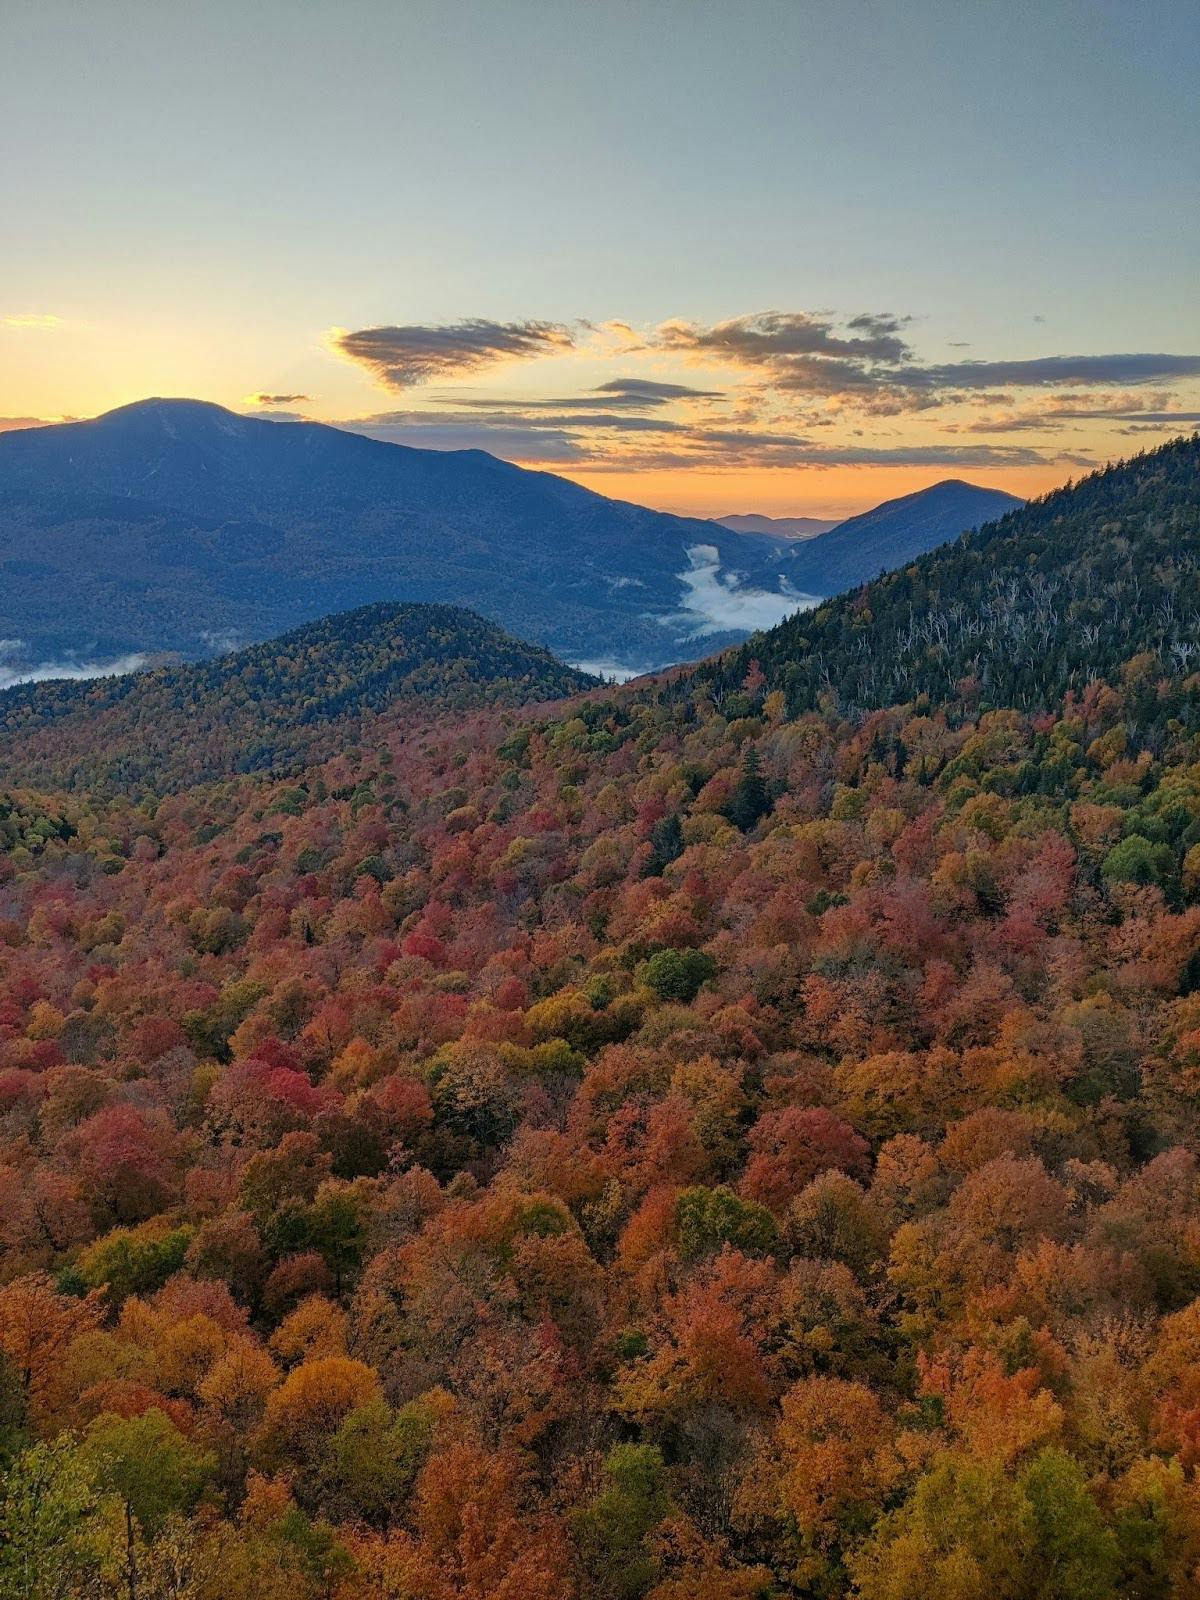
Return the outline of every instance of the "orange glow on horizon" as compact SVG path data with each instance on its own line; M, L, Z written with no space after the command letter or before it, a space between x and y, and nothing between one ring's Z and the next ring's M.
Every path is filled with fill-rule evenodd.
M1000 470L921 466L873 467L850 466L794 471L687 472L682 470L592 471L585 469L555 469L559 474L610 498L628 500L678 515L707 518L744 513L843 519L949 478L958 478L1028 498L1046 493L1081 472L1061 463L1044 467Z

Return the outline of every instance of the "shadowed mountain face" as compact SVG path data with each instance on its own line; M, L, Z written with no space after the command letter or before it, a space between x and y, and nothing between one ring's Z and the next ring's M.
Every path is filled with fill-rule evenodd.
M595 679L563 664L543 648L516 640L477 615L457 608L436 605L380 603L318 620L283 636L209 661L93 680L20 685L0 695L0 780L20 787L85 788L104 793L159 792L241 772L289 769L355 742L365 721L378 711L432 713L560 698L596 684Z
M325 426L249 419L201 402L155 399L89 421L26 431L0 437L0 639L23 641L27 660L100 658L170 649L192 657L270 635L315 617L380 599L463 604L570 659L616 659L644 667L696 656L748 632L727 600L744 586L779 591L773 543L605 498L553 475L526 471L478 451L441 452L404 448ZM684 582L693 546L715 549L722 603L714 615L696 608L703 598Z
M552 474L526 471L479 451L443 452L407 448L317 424L252 420L202 402L153 399L89 420L0 436L0 679L50 663L103 663L170 650L194 659L275 634L316 617L384 599L464 605L565 658L639 670L703 656L821 596L861 581L993 514L1009 498L962 484L943 484L799 544L607 499Z
M1002 516L1024 503L1016 496L956 480L946 480L928 488L885 503L840 524L828 532L788 549L781 569L797 588L826 596L841 593L901 565L968 530Z

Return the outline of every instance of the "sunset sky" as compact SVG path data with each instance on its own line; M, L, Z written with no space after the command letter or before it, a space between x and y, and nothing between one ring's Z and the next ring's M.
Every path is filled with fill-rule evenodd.
M92 414L153 394L196 396L247 411L341 423L400 443L479 448L677 512L841 515L951 475L1030 494L1200 421L1200 7L1174 0L1015 3L711 0L350 0L336 9L295 0L5 0L0 12L4 243L0 259L0 427Z

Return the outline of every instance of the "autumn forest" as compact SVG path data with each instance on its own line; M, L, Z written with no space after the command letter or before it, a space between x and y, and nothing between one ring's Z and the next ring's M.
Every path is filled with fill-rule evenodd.
M293 683L289 726L254 720L255 678L232 668L206 724L199 681L151 675L145 688L22 691L8 704L0 786L0 1594L4 1600L834 1600L1157 1600L1200 1593L1200 687L1195 668L1199 445L1184 441L1069 488L707 664L618 687L581 687L543 653L496 641L472 696L458 646L451 694L411 648L369 694L302 684L310 649L256 647L253 672ZM113 734L106 766L80 768L77 704L91 693ZM419 632L419 615L367 620Z

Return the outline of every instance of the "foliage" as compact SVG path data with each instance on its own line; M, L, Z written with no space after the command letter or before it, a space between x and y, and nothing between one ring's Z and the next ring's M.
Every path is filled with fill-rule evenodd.
M724 700L710 670L539 709L477 710L415 727L401 708L295 781L242 774L150 802L80 793L21 804L72 826L5 855L0 880L0 1470L0 1593L76 1597L152 1592L188 1600L514 1600L984 1597L1159 1600L1200 1586L1200 741L1187 712L1196 685L1140 656L1033 709L909 701L851 715L833 696L795 716L770 687L771 640L761 676L743 669ZM729 810L748 769L772 804L743 829ZM1165 456L1156 514L1185 531L1189 490L1175 518Z
M1180 439L1051 493L869 584L821 604L699 669L699 679L722 697L737 695L751 661L758 661L769 685L783 690L792 713L816 706L826 694L846 708L870 708L926 698L929 703L976 711L1004 707L1044 709L1095 678L1112 679L1126 663L1148 652L1161 669L1184 671L1196 661L1200 582L1197 542L1200 531L1200 436ZM1153 694L1136 702L1138 718L1153 714Z
M64 680L22 686L0 695L0 738L5 746L0 775L15 774L30 785L136 795L179 788L229 772L298 772L349 738L368 737L372 716L400 699L430 711L560 697L596 681L556 660L548 651L516 640L474 613L447 606L378 603L311 622L284 636L208 661L80 682ZM62 819L26 814L0 794L0 851L7 839L35 846L40 836L69 826ZM303 785L276 797L277 815L295 814L310 798Z

